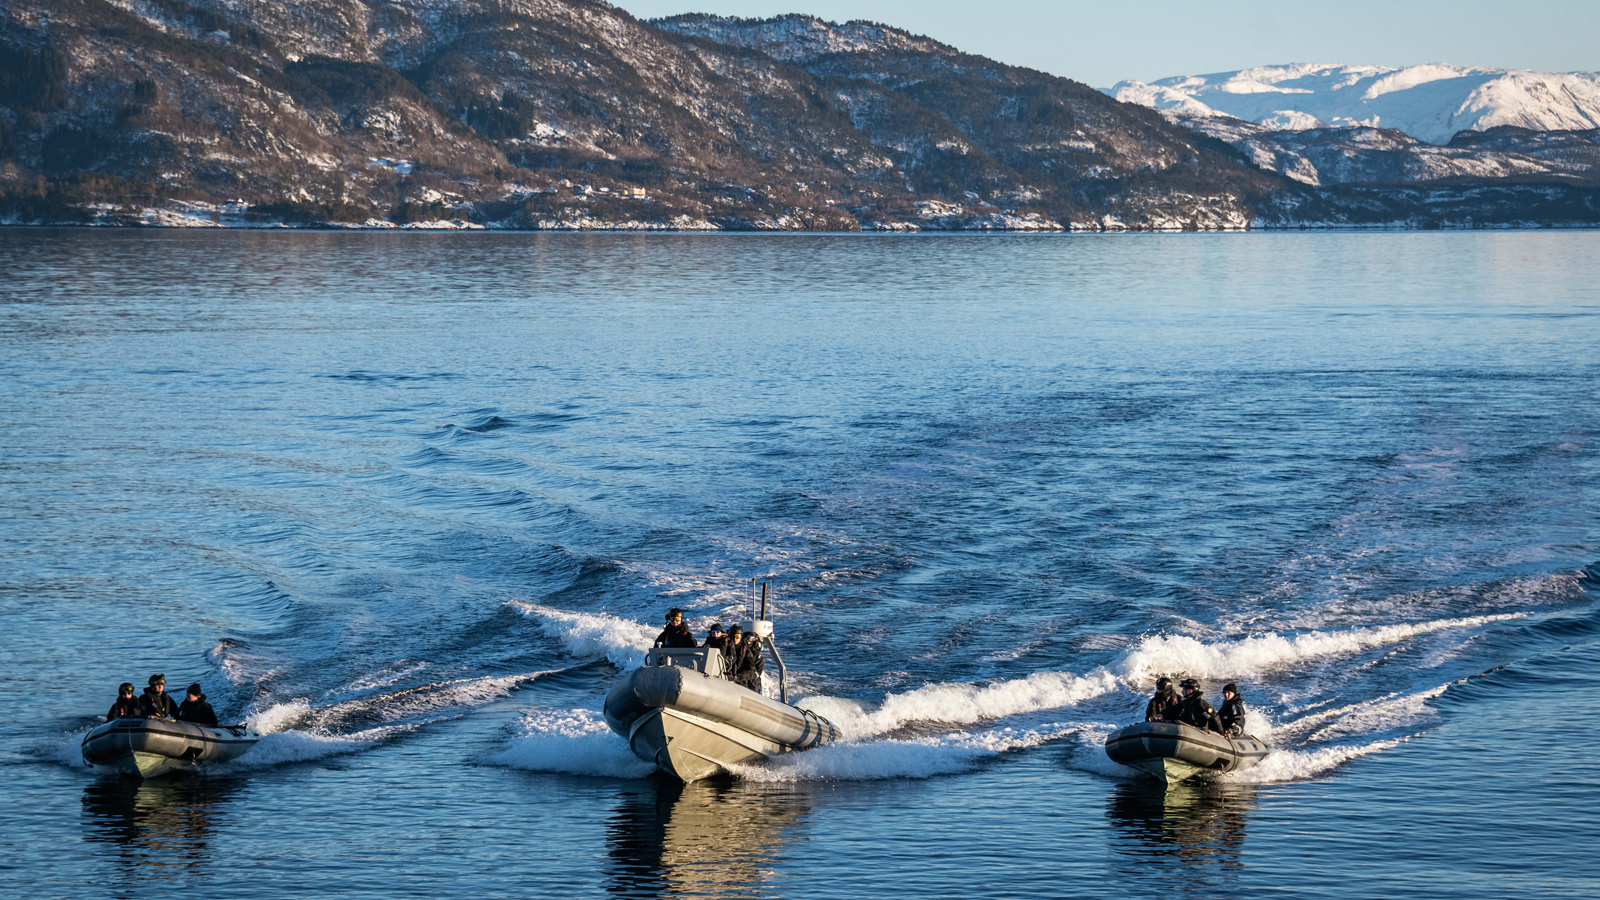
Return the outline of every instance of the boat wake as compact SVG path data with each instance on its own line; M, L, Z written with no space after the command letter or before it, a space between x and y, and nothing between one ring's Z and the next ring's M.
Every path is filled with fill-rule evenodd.
M1071 738L1078 742L1072 765L1112 777L1133 777L1138 773L1105 758L1102 742L1115 727L1102 721L1032 721L1062 709L1079 708L1097 719L1140 707L1156 675L1171 674L1240 681L1250 691L1300 667L1383 649L1387 654L1417 638L1522 618L1527 613L1509 613L1354 628L1259 634L1233 640L1207 641L1188 635L1148 635L1104 665L1082 673L1051 671L987 682L943 682L888 694L876 704L848 697L814 695L795 704L831 720L844 736L838 743L735 769L741 779L760 782L921 778L961 772L1006 753ZM1386 750L1408 739L1439 714L1429 705L1449 684L1420 691L1387 693L1368 700L1324 708L1315 704L1298 716L1275 724L1265 703L1252 704L1252 732L1274 750L1257 768L1229 776L1232 780L1256 782L1308 779L1351 759ZM593 709L525 711L505 748L485 761L527 770L637 779L654 768L638 760ZM571 613L532 603L511 600L506 604L533 618L574 657L607 659L624 668L637 667L654 634L651 628L626 618L602 614Z
M611 731L598 711L581 709L563 710L532 710L524 712L514 728L514 735L505 748L486 757L484 761L491 764L533 771L616 778L643 778L655 770L655 766L637 758L622 738Z
M961 732L910 739L887 739L836 743L805 752L776 757L765 764L733 767L734 774L745 780L759 782L850 781L927 778L967 771L985 761L1014 751L1036 747L1074 735L1084 726L1078 723L1051 723L1028 728L1007 727L975 732Z
M604 657L617 666L626 669L641 666L643 652L651 646L658 630L650 628L635 621L606 614L574 613L524 601L510 600L504 604L538 621L545 632L560 641L570 656L586 659Z

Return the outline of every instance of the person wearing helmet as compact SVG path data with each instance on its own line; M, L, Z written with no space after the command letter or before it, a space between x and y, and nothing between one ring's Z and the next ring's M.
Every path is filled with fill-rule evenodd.
M165 679L163 674L154 674L148 681L148 685L140 699L140 715L147 718L160 717L174 718L177 712L177 704L165 692Z
M1172 686L1171 678L1161 677L1156 684L1156 691L1147 705L1145 722L1176 721L1180 702L1180 698Z
M730 680L736 680L739 665L744 651L742 625L731 625L725 633L723 652L724 666L724 677Z
M703 646L707 648L717 648L720 652L720 658L724 667L721 673L707 671L713 675L722 674L732 671L728 667L729 655L728 638L721 623L715 623L710 628Z
M186 699L178 706L177 718L181 721L185 721L204 726L217 727L218 720L211 706L206 700L199 683L195 683L188 686Z
M1203 690L1198 680L1187 678L1180 683L1183 693L1183 698L1177 714L1177 721L1198 728L1221 733L1221 728L1216 719L1216 713L1203 696Z
M683 611L678 608L674 608L667 613L665 629L655 639L654 647L683 648L695 648L699 646L689 629L684 623Z
M760 638L754 634L743 634L738 661L733 680L737 683L757 693L761 693L761 681L764 670L764 660Z
M140 702L134 695L134 687L132 683L125 682L120 685L118 698L111 707L106 716L107 721L123 718L137 718L141 716Z
M1239 736L1244 734L1246 725L1246 707L1239 694L1236 683L1228 683L1223 690L1224 703L1217 713L1217 717L1222 733L1231 736Z

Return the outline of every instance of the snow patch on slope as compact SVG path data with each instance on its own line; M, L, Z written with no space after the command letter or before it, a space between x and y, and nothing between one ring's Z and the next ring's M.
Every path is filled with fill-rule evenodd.
M1193 116L1226 115L1285 131L1327 126L1393 128L1425 141L1443 145L1457 132L1507 125L1542 131L1600 128L1600 72L1553 73L1436 63L1402 68L1313 64L1270 66L1197 76L1180 76L1147 83L1129 80L1103 90L1119 100Z

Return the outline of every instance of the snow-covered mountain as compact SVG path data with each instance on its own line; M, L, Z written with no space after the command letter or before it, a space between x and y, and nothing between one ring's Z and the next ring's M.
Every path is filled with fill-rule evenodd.
M1104 91L1120 100L1192 116L1227 115L1281 130L1301 130L1332 126L1364 126L1394 129L1435 144L1445 144L1458 132L1507 125L1539 131L1592 129L1600 127L1600 72L1558 73L1440 64L1403 67L1294 64L1262 67L1206 75L1173 77L1152 82L1124 81Z

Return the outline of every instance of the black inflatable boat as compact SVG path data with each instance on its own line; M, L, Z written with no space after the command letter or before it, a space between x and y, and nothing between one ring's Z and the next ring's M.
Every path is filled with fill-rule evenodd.
M1114 761L1143 771L1169 784L1195 776L1218 775L1252 767L1267 755L1267 749L1261 741L1250 735L1231 737L1173 722L1146 722L1128 726L1112 733L1105 741L1106 754Z
M90 731L81 743L84 761L98 768L149 778L175 771L191 768L198 763L209 761L223 762L236 758L260 740L261 735L243 726L210 727L166 718L122 718L113 720Z

